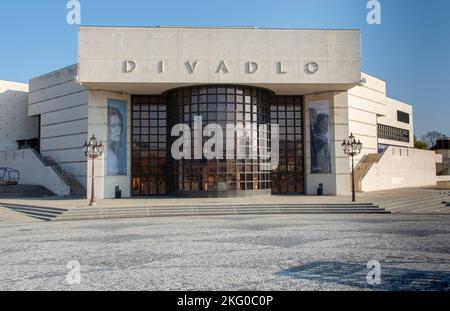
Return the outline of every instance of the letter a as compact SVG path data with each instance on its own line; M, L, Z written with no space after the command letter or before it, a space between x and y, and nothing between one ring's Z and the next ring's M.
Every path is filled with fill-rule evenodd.
M375 24L380 25L381 23L381 3L377 0L369 0L367 4L367 9L371 10L368 12L367 19L368 24L373 25Z
M222 73L226 74L229 73L229 72L226 62L222 60L219 65L218 69L217 69L216 73Z
M71 0L67 2L67 6L66 7L69 11L66 18L68 24L71 25L75 25L73 24L80 25L81 23L81 5L79 1L75 0Z

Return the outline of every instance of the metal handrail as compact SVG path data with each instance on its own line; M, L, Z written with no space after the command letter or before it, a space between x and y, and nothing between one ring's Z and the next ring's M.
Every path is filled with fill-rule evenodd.
M48 167L54 171L66 185L70 185L69 183L64 176L64 171L63 169L59 167L62 170L58 170L57 167L60 165L48 165L43 157L34 149L30 148L31 152L44 164L44 166Z
M9 168L4 167L0 167L0 182L3 184L9 185L12 184L18 184L20 181L20 172L17 170ZM13 176L12 178L12 174L14 174ZM8 176L8 178L5 177Z

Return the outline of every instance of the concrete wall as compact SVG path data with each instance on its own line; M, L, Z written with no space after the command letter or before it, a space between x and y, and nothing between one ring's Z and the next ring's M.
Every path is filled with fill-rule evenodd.
M131 99L129 95L104 91L90 91L89 98L89 114L88 135L90 138L93 134L105 145L105 154L99 159L95 161L95 181L96 197L100 199L115 198L115 187L118 186L121 188L123 197L127 197L131 196ZM127 122L128 130L128 147L127 176L108 176L107 171L108 147L107 136L108 130L107 126L108 122L107 116L108 112L108 99L123 100L128 102L128 118ZM90 160L87 167L88 182L87 189L91 189L92 163ZM90 190L87 195L90 197Z
M446 190L450 190L450 174L448 175L437 176L437 188L439 189Z
M55 161L67 172L75 176L82 185L86 186L86 159L80 147L87 141L88 125L88 90L86 89L77 82L77 66L73 65L31 80L30 79L29 112L30 115L41 115L41 153L43 157L49 157Z
M321 182L324 187L324 195L346 195L350 194L350 170L348 164L348 156L345 155L341 147L342 141L347 138L349 133L348 117L348 97L346 92L331 92L314 95L305 96L305 147L306 193L312 195L316 195L318 186ZM311 162L310 113L309 115L310 102L325 100L330 101L330 147L332 163L332 170L331 174L311 174Z
M363 149L361 154L356 157L356 163L365 155L378 152L378 144L382 144L406 147L414 147L414 142L413 137L414 133L413 128L413 110L412 106L390 98L386 94L386 83L381 80L364 73L361 75L367 81L361 86L356 86L348 91L349 113L349 131L355 135L363 144ZM378 124L382 124L399 128L410 130L410 142L408 143L382 139L378 138ZM410 114L410 124L403 123L397 121L397 109Z
M3 81L0 80L0 151L14 150L18 149L17 140L26 140L38 138L39 134L39 121L37 117L28 117L28 85L26 84Z
M150 28L128 27L80 27L79 56L80 80L86 86L130 93L159 94L164 91L184 85L218 83L228 83L254 85L269 88L281 95L301 95L313 91L346 90L361 80L360 30L319 30L192 27L164 27ZM312 62L318 63L318 72L308 73L304 66ZM258 65L257 70L248 70L248 62ZM134 65L127 67L123 65L130 60ZM186 63L190 61L192 68Z
M354 134L357 139L361 140L363 147L362 153L356 157L356 163L365 155L371 153L377 153L378 137L377 122L378 115L386 115L386 83L383 81L370 76L366 74L363 74L363 78L365 78L367 82L362 86L356 86L348 91L349 113L349 132Z
M436 150L436 153L442 155L443 160L442 163L438 164L438 174L443 175L450 175L450 150L446 150L442 149L440 150Z
M45 166L32 149L26 149L24 150L0 152L0 167L5 167L14 169L20 171L20 184L37 185L41 185L52 191L59 196L64 196L70 194L70 188L56 172L52 168Z
M378 123L385 125L408 130L410 134L410 140L408 143L404 142L394 141L379 138L377 143L383 144L400 146L405 147L414 147L414 123L413 108L411 105L386 97L386 111L384 116L378 116ZM410 122L409 124L398 121L397 116L397 111L407 112L410 116Z
M432 186L436 186L437 179L436 172L436 163L442 161L441 157L436 155L433 151L429 151L416 149L396 147L388 147L379 162L374 164L362 181L362 189L364 192L413 187Z

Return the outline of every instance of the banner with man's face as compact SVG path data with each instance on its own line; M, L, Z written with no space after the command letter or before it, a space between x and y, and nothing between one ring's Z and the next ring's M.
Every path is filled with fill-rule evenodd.
M310 102L309 107L310 118L311 164L311 173L316 174L328 174L332 173L331 165L330 142L330 104L328 100L318 101Z
M108 129L108 134L107 138L108 142L107 155L107 174L111 176L118 176L127 175L127 101L108 99L108 121L107 125Z

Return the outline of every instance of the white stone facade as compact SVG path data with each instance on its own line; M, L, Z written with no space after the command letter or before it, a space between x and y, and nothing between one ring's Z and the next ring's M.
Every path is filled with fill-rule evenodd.
M199 85L222 84L245 85L269 89L277 95L299 95L304 97L304 148L305 194L316 194L318 185L323 183L325 195L349 195L351 190L349 158L343 153L341 143L352 133L364 143L364 149L357 161L364 155L377 152L380 144L408 148L413 146L413 114L411 106L389 98L386 94L386 82L361 73L360 32L355 30L301 30L226 28L192 28L188 27L170 28L81 27L79 64L30 80L29 116L41 115L41 148L43 157L51 157L89 189L91 185L91 163L87 162L80 148L93 134L107 146L108 100L121 100L127 103L128 118L126 126L128 135L126 176L108 176L106 169L108 151L96 163L96 194L98 198L113 198L116 186L121 187L123 197L131 196L131 169L132 165L131 134L131 95L158 95L177 87ZM309 107L312 102L324 100L330 102L330 136L331 174L311 174ZM409 130L410 142L399 142L380 138L378 134L378 124ZM398 121L397 110L410 114L409 124ZM422 180L425 186L432 178L430 172L430 177ZM400 181L396 186L400 187L410 185ZM378 177L384 171L378 167Z
M363 153L357 157L358 161L363 156L370 153L378 153L378 144L392 145L402 147L414 147L414 134L413 109L411 105L389 98L386 93L386 82L371 76L363 72L362 76L366 83L356 86L348 91L348 108L349 132L352 133L363 142ZM384 139L380 138L378 134L378 124L381 124L408 130L410 134L410 139L408 143ZM407 112L410 116L410 120L409 124L404 123L397 121L397 111Z
M281 95L301 95L314 92L334 90L346 90L361 80L360 30L308 30L233 28L205 28L175 27L139 28L130 27L80 27L79 63L80 67L79 79L85 86L137 94L158 94L180 86L196 84L227 83L258 86L270 89ZM306 66L314 63L318 65L318 70Z
M41 155L58 163L63 170L73 175L82 185L86 186L86 159L81 149L86 140L88 132L88 101L89 91L77 82L77 65L74 65L30 80L29 111L29 115L34 116L41 115Z
M39 134L39 121L37 117L32 117L28 116L28 85L26 84L4 81L0 81L0 151L9 151L18 149L18 145L17 141L22 140L28 140L38 138Z

